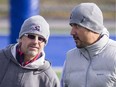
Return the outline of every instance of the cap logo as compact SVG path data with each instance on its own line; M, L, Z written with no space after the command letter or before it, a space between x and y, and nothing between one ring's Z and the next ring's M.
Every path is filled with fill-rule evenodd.
M40 26L32 26L32 30L40 31Z
M85 21L85 17L83 16L82 20L79 22L81 23Z
M72 19L72 13L70 16L70 19Z

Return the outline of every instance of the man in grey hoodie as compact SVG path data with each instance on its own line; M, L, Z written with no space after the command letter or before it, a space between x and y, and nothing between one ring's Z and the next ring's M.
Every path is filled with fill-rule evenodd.
M51 67L49 61L45 60L45 57L44 48L46 45L47 44L50 33L49 29L49 25L43 17L39 15L35 15L25 20L21 28L19 35L18 43L10 45L4 49L0 50L0 87L60 87L59 79L58 78L56 74Z
M103 24L103 18L102 13L98 6L94 3L82 3L73 8L73 9L70 16L70 24L72 28L70 33L71 33L76 44L76 47L71 50L67 52L67 57L65 62L62 76L61 81L61 87L116 87L116 41L110 39L109 37L109 33Z

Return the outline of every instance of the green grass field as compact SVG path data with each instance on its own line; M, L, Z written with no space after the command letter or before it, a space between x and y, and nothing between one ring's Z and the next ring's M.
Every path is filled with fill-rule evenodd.
M61 72L59 71L57 72L56 73L59 79L61 79Z

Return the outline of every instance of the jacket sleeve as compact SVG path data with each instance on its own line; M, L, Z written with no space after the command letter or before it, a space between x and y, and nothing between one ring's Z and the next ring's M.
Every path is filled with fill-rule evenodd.
M65 63L64 66L61 77L60 84L61 87L65 87L64 84L64 80L65 68Z
M51 87L60 87L60 83L58 78L56 78L53 82L53 86Z
M112 87L116 87L116 68L115 66L115 71L112 75L113 79L112 79L114 82L114 86Z
M2 81L6 72L7 72L9 61L10 63L10 60L6 58L5 54L4 54L3 50L0 50L0 85Z
M115 62L114 69L115 67L114 71L114 75L113 73L114 77L113 75L114 79L114 87L116 87L116 59L115 57Z
M49 82L46 83L49 83L45 86L48 87L60 87L60 83L59 79L57 75L52 68L53 67L49 67L49 69L45 71L46 74L49 79Z
M66 76L67 78L66 73L67 75L66 70L66 61L65 61L63 69L61 78L60 83L60 87L68 87L68 84L66 82Z

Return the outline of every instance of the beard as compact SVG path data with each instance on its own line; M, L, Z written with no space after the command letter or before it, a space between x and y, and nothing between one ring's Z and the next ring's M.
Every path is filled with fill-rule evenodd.
M74 41L75 41L77 49L78 48L83 48L87 46L85 42L81 40L78 36L73 36Z
M32 57L34 57L39 53L40 49L39 48L34 45L36 44L29 44L26 50L26 55L28 55Z
M28 51L27 50L26 55L29 55L30 57L34 57L39 53L36 51L37 52L33 51Z

